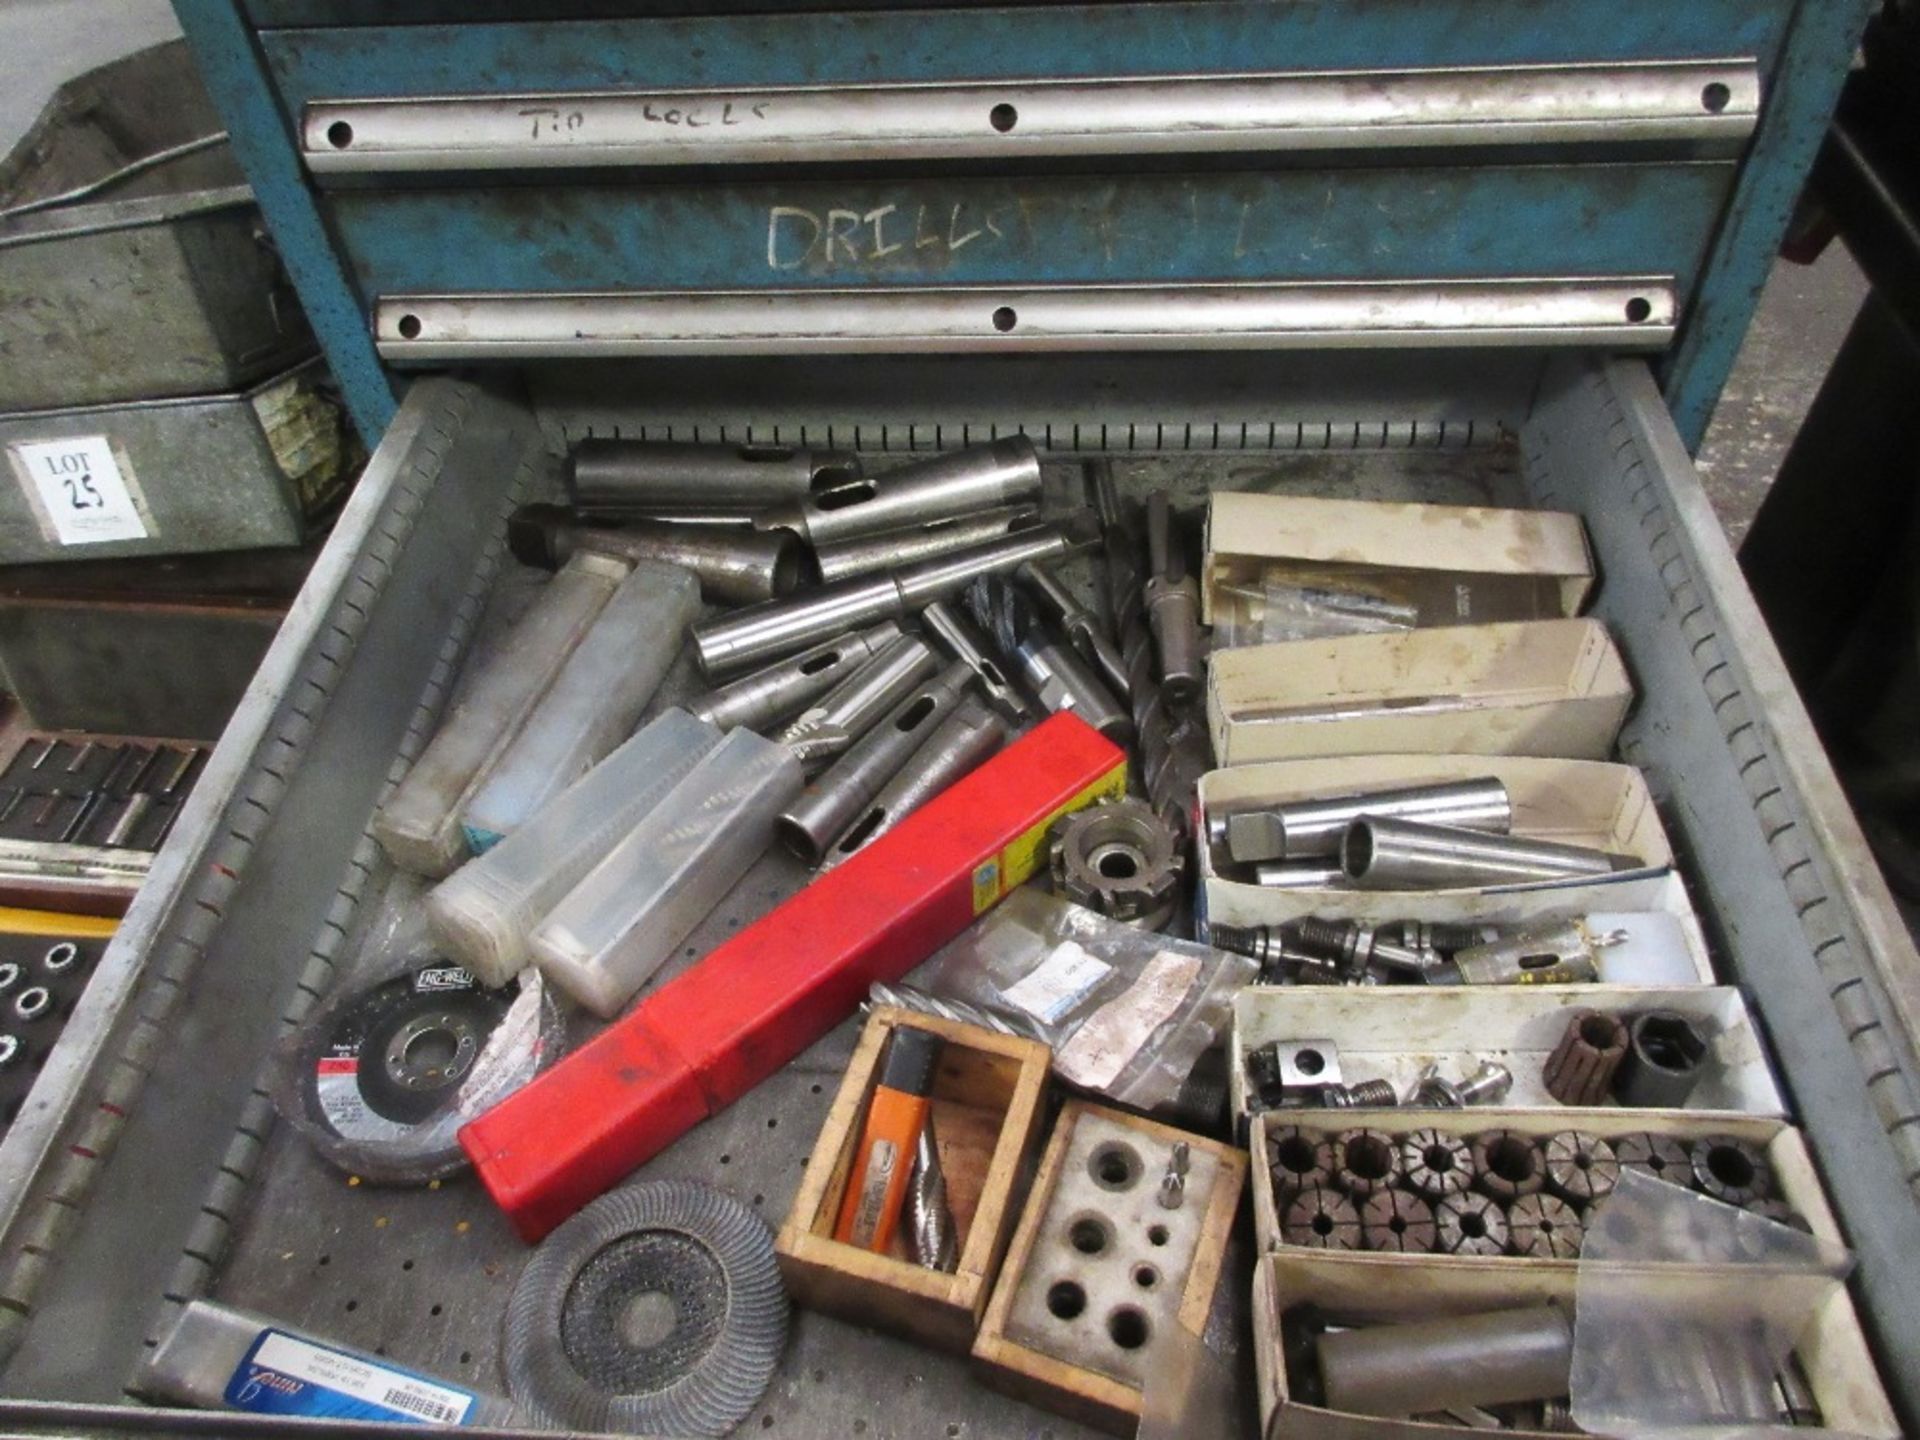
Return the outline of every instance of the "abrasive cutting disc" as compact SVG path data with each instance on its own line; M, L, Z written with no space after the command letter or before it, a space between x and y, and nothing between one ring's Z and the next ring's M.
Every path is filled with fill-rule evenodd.
M516 1285L505 1318L505 1367L514 1401L556 1426L577 1430L723 1436L750 1413L765 1392L784 1346L788 1312L768 1226L748 1208L716 1189L685 1180L641 1183L603 1195L542 1242Z
M486 989L463 967L419 957L383 965L330 998L277 1046L270 1086L277 1109L333 1164L373 1182L420 1183L454 1173L467 1163L456 1139L459 1127L549 1066L563 1050L564 1026L557 1006L531 969L501 988Z

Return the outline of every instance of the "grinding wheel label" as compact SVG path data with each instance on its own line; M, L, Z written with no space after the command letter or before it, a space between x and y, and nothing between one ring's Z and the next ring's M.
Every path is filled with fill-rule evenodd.
M466 1424L474 1414L476 1395L438 1381L272 1329L262 1330L245 1359L235 1370L224 1392L227 1405L257 1413L423 1424Z

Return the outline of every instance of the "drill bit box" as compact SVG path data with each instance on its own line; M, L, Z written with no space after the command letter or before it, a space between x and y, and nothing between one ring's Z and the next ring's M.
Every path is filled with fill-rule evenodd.
M1306 916L1377 923L1411 920L1502 924L1577 917L1592 912L1665 911L1694 926L1693 911L1644 778L1635 767L1594 761L1538 757L1384 754L1279 761L1213 770L1198 783L1199 913L1205 925L1269 926ZM1289 844L1236 852L1237 835L1257 818L1309 801L1362 797L1415 788L1462 785L1491 781L1507 831L1515 838L1573 846L1613 858L1606 872L1430 889L1357 888L1344 874L1339 834L1322 835L1317 856L1297 857Z
M1027 1169L1039 1136L1051 1054L1043 1043L889 1007L873 1009L803 1175L796 1198L775 1243L783 1276L798 1304L899 1334L939 1349L965 1354L970 1348L1017 1219L1015 1185ZM926 1031L943 1042L933 1080L928 1126L938 1155L944 1205L910 1186L900 1223L885 1254L836 1240L833 1235L888 1042L902 1027ZM950 1242L940 1244L941 1208Z
M1529 1108L1473 1105L1275 1109L1253 1116L1249 1130L1256 1245L1262 1254L1319 1251L1390 1258L1440 1269L1479 1269L1523 1275L1540 1268L1572 1269L1585 1244L1586 1231L1624 1172L1637 1171L1840 1245L1841 1236L1801 1133L1778 1118L1721 1111L1636 1109L1618 1106Z
M1594 566L1581 521L1576 515L1549 511L1218 492L1209 501L1202 585L1203 620L1221 630L1259 629L1271 586L1290 598L1327 601L1342 609L1392 617L1395 624L1430 627L1577 616L1594 584Z
M1331 636L1216 650L1209 668L1206 709L1216 762L1222 766L1315 756L1410 752L1553 756L1607 760L1635 694L1624 664L1603 623L1589 619L1559 619Z
M1624 1020L1651 1013L1681 1016L1705 1045L1685 1063L1691 1086L1683 1108L1784 1117L1789 1113L1757 1029L1738 988L1705 984L1654 985L1597 983L1576 985L1410 986L1257 985L1235 995L1228 1090L1236 1114L1245 1115L1278 1098L1317 1099L1321 1088L1383 1082L1402 1100L1413 1095L1429 1068L1457 1083L1490 1063L1505 1068L1511 1085L1496 1103L1507 1109L1558 1109L1561 1103L1548 1089L1547 1066L1576 1017L1594 1013ZM1290 1097L1277 1063L1308 1048L1317 1058ZM1607 924L1634 919L1671 920L1669 916L1607 917Z
M1574 1314L1577 1279L1574 1264L1536 1264L1519 1273L1446 1266L1409 1257L1358 1256L1294 1250L1263 1256L1255 1263L1251 1299L1255 1367L1262 1440L1448 1440L1463 1433L1461 1420L1435 1414L1387 1416L1337 1409L1330 1404L1316 1353L1319 1333L1436 1321L1460 1322L1499 1312L1519 1312L1550 1305ZM1806 1433L1847 1434L1891 1440L1902 1430L1875 1372L1870 1350L1851 1299L1838 1287L1819 1305L1793 1346L1793 1371L1800 1382L1791 1405L1782 1404L1783 1424L1827 1426ZM1521 1440L1545 1440L1574 1431L1564 1397L1547 1403L1503 1408L1510 1421L1498 1432ZM1643 1271L1622 1277L1660 1296L1663 1309L1685 1306L1690 1295L1723 1295L1725 1275L1672 1276ZM1703 1304L1698 1319L1702 1331L1725 1324L1724 1312ZM1399 1379L1418 1384L1412 1366L1401 1368Z

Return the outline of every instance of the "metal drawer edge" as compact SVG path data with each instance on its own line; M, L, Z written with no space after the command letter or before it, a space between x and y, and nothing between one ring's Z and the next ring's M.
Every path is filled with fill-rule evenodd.
M257 1054L258 1025L282 1025L321 992L373 861L372 841L363 834L341 875L308 875L302 882L324 914L311 955L258 957L236 952L231 910L269 851L302 850L320 777L304 771L327 710L349 690L356 651L389 591L419 584L405 573L407 554L449 457L461 443L482 444L490 427L474 423L483 405L510 410L471 384L423 380L359 482L164 847L12 1129L0 1145L0 1359L14 1358L42 1292L75 1283L60 1267L70 1246L86 1250L88 1203L131 1141L168 1143L167 1116L143 1104L155 1074L177 1065L182 998L205 987L207 966L216 955L227 977L248 977L246 1005L221 1018L234 1046ZM405 769L457 669L459 648L483 606L501 545L494 543L489 563L463 562L448 624L420 637L437 658L418 697L392 696L382 704L409 717L391 766L363 783L383 788ZM205 1086L235 1092L237 1108L197 1140L223 1154L205 1167L231 1202L241 1193L274 1116L249 1066L240 1072L207 1071ZM164 1214L170 1202L199 1211L195 1235L226 1223L217 1197L203 1200L204 1177L182 1190L174 1180L155 1186L152 1219L157 1232L172 1229ZM126 1267L165 1265L173 1279L150 1288L154 1296L181 1286L181 1265L209 1274L217 1253L190 1239L187 1254L127 1256ZM539 437L522 413L515 423L522 460L501 468L500 490L524 491ZM473 522L498 531L490 505ZM110 1323L145 1326L147 1315L125 1315Z
M315 174L759 163L872 162L1528 144L1685 142L1735 148L1752 132L1761 104L1757 62L1748 58L1711 61L977 83L866 85L318 100L307 105L301 129L305 162Z
M1618 635L1642 699L1622 736L1622 757L1642 766L1712 915L1782 1062L1793 1103L1860 1263L1854 1276L1866 1299L1888 1379L1910 1418L1920 1406L1920 1289L1910 1283L1912 1260L1920 1251L1920 1059L1915 1058L1920 961L1756 606L1651 375L1641 363L1621 360L1594 367L1555 364L1521 443L1541 504L1583 510L1598 548L1613 557L1597 609ZM1581 475L1568 457L1601 461Z
M1670 342L1678 308L1672 276L1411 282L815 289L385 296L375 308L375 339L381 355L395 362L683 355L747 355L1029 351L1539 345L1653 349Z

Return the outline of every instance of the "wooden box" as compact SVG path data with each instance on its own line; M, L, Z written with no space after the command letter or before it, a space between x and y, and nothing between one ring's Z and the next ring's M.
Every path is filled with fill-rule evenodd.
M1069 1165L1083 1162L1074 1141L1081 1125L1136 1137L1154 1155L1184 1141L1192 1153L1191 1183L1182 1206L1198 1221L1184 1286L1175 1294L1155 1298L1183 1329L1195 1337L1203 1334L1246 1175L1247 1156L1242 1151L1137 1116L1073 1100L1062 1108L1021 1217L1020 1225L973 1348L976 1369L985 1383L1043 1408L1124 1436L1133 1434L1142 1413L1142 1389L1107 1372L1047 1353L1020 1339L1014 1316L1023 1281L1031 1270L1059 1289L1045 1265L1067 1237L1075 1251L1089 1252L1076 1233L1088 1218L1076 1207L1055 1216L1053 1203ZM1174 1252L1163 1228L1150 1222L1167 1212L1152 1210L1159 1176L1143 1165L1132 1184L1134 1195L1115 1199L1138 1210L1148 1243L1147 1257ZM1159 1282L1153 1266L1134 1263L1124 1234L1112 1253L1143 1286ZM1118 1310L1105 1317L1089 1306L1085 1315L1096 1324L1105 1319L1110 1331ZM1042 1235L1052 1226L1070 1226L1066 1236ZM1134 1344L1149 1343L1151 1332L1144 1329ZM1085 1162L1099 1159L1098 1148ZM1114 1332L1115 1345L1127 1344Z
M1014 1224L1014 1189L1037 1138L1051 1057L1044 1044L889 1007L874 1009L829 1113L776 1246L785 1281L799 1304L903 1335L940 1349L965 1353L971 1345ZM958 1261L953 1274L929 1270L913 1262L904 1246L904 1223L888 1255L835 1241L832 1234L887 1039L901 1025L931 1032L946 1041L935 1077L931 1114L956 1230Z

